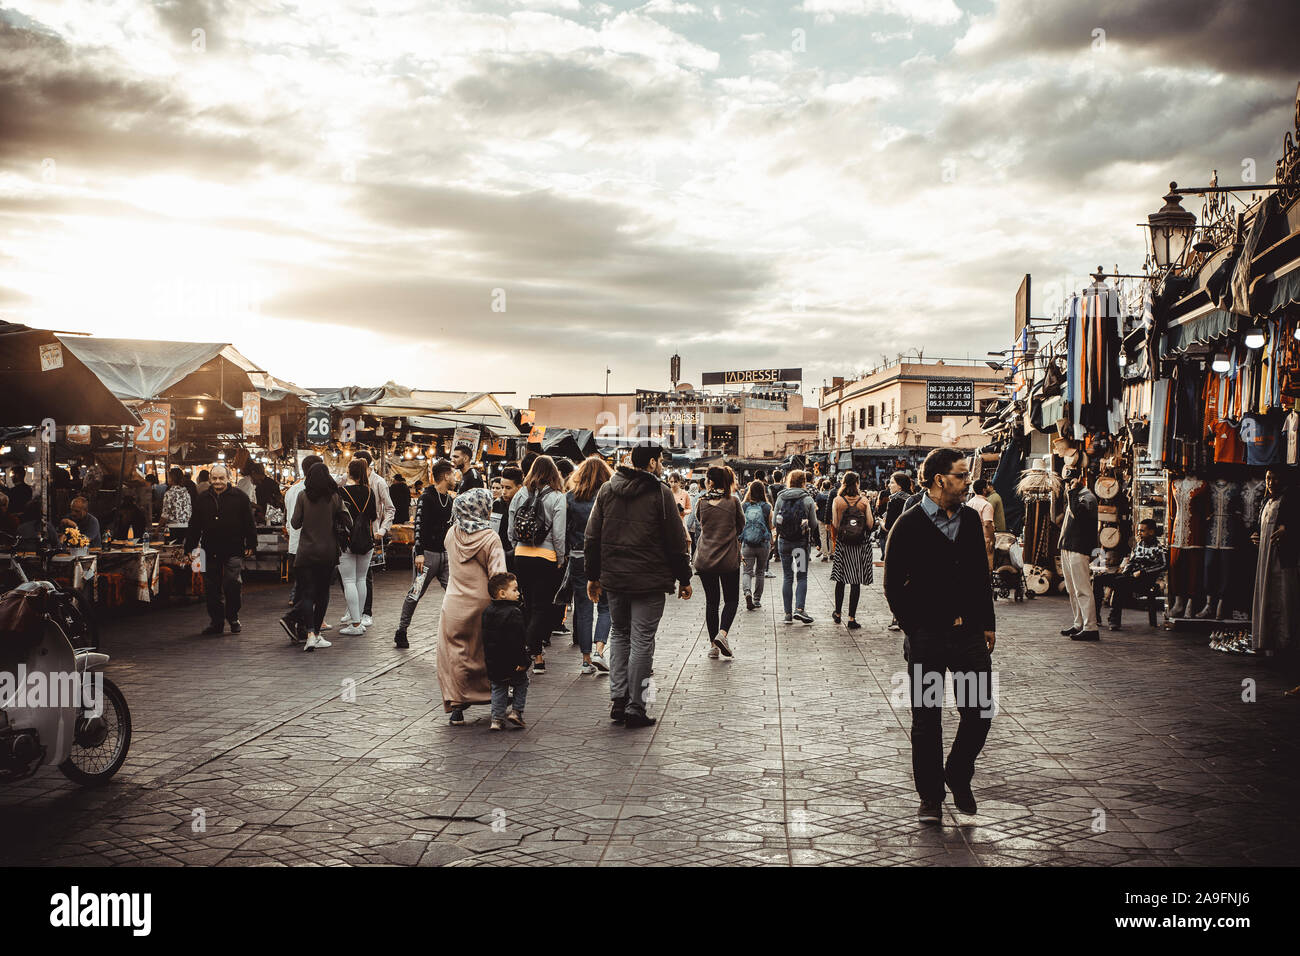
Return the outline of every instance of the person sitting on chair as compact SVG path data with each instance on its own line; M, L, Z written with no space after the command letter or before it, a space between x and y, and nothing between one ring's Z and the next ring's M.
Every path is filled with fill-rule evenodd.
M1157 526L1153 519L1143 519L1139 526L1139 537L1132 551L1114 572L1095 573L1093 578L1096 606L1100 609L1103 588L1112 587L1111 607L1108 622L1109 630L1120 631L1123 606L1133 593L1142 593L1152 588L1156 576L1164 572L1168 565L1167 550L1157 539Z

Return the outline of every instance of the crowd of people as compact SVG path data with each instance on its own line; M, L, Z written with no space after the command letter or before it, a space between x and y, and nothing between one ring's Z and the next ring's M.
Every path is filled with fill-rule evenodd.
M353 454L341 476L312 454L301 462L302 478L283 492L267 474L251 467L235 482L222 462L191 478L173 468L159 499L159 531L183 543L203 575L208 623L203 634L239 633L243 563L255 550L257 526L282 521L292 562L291 607L278 621L293 644L309 652L332 647L326 619L334 582L341 586L344 610L334 639L360 637L373 627L373 564L397 518L412 517L412 579L392 632L396 649L409 648L414 614L435 580L442 592L435 645L440 697L451 726L465 726L467 709L487 705L491 731L523 727L529 682L545 674L551 638L568 633L581 654L580 675L609 675L610 720L632 729L655 725L650 709L656 635L669 598L691 601L698 578L710 660L734 661L739 653L735 637L742 596L746 613L762 609L766 583L779 563L783 626L811 626L807 603L809 566L827 561L834 588L833 623L857 631L862 586L874 585L876 564L884 566L884 593L915 679L912 690L914 771L922 821L937 822L942 798L951 791L959 810L974 813L973 766L986 738L992 713L979 701L959 702L960 724L947 760L942 755L941 710L921 692L925 676L951 671L988 681L995 636L991 574L994 534L1006 528L1002 503L985 481L971 481L965 457L953 448L930 453L918 481L900 470L877 492L851 471L830 479L799 470L745 473L718 465L697 476L668 472L661 448L637 445L617 469L596 455L579 463L535 454L484 475L467 445L431 465L427 487L396 476L390 487L365 450ZM1073 480L1062 541L1069 581L1076 572L1070 552L1087 552L1086 490ZM1120 591L1161 565L1152 527L1145 527L1133 560L1104 582ZM1096 614L1091 585L1070 587L1076 625L1066 633L1089 640ZM96 538L99 524L77 496L63 521ZM11 499L0 502L0 515L12 513ZM138 520L125 508L118 524Z

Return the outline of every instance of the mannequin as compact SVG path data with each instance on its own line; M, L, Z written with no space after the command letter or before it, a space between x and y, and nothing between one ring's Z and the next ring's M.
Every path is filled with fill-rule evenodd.
M1207 493L1209 517L1206 535L1204 585L1206 596L1205 606L1196 615L1200 619L1227 620L1231 613L1231 596L1233 552L1240 548L1245 538L1245 526L1241 518L1243 508L1241 484L1223 479L1209 483Z
M1208 519L1208 485L1202 480L1189 475L1172 481L1172 493L1170 497L1171 527L1169 589L1174 602L1169 611L1169 617L1175 619L1186 617L1197 606L1204 579L1204 552Z
M1294 649L1300 621L1300 494L1292 485L1284 469L1273 465L1267 471L1265 481L1268 496L1262 512L1260 530L1254 537L1259 548L1258 562L1252 610L1252 638L1255 651L1263 653Z

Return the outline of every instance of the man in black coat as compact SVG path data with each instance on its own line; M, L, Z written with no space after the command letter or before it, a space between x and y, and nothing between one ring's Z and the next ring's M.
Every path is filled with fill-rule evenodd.
M620 466L614 476L599 489L585 532L584 547L588 598L597 605L603 589L607 591L611 621L610 664L611 719L631 729L654 725L656 719L647 715L645 694L653 666L656 633L665 607L666 594L676 590L680 598L688 601L692 594L689 539L670 490L662 481L661 449L654 445L639 445L632 450L632 467Z
M238 617L241 604L243 558L255 555L257 536L251 503L247 495L230 483L226 466L219 464L210 469L210 488L197 498L185 541L186 552L196 555L203 550L205 565L203 580L210 625L202 631L205 636L223 634L223 621L229 621L231 633L240 633L241 627Z
M970 786L976 759L987 738L995 706L990 655L996 642L994 606L980 515L963 503L969 478L968 464L957 449L941 448L929 453L921 471L925 494L917 506L903 511L893 525L886 543L884 589L890 608L905 634L904 649L912 710L912 754L915 785L921 800L918 816L923 823L940 823L946 782L958 810L972 815L978 809ZM942 722L945 671L951 671L961 721L945 765L943 757Z

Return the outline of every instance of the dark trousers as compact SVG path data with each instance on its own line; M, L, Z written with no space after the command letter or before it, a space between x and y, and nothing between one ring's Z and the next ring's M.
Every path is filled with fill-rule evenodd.
M849 602L848 615L851 619L855 619L861 591L861 583L854 583L849 585ZM837 613L841 612L845 590L845 583L838 580L835 584L835 608Z
M332 580L336 566L332 564L295 564L294 570L295 582L295 604L289 616L294 622L299 636L305 637L306 631L319 634L327 611Z
M515 555L516 574L527 617L526 633L529 652L535 656L542 653L543 642L549 638L556 616L556 611L553 601L561 581L561 572L557 563L541 557Z
M993 711L991 658L981 630L961 627L947 630L925 630L908 636L905 642L905 658L909 664L908 674L912 711L912 752L915 787L922 800L941 801L945 794L945 773L958 784L969 784L974 774L975 761L983 747L990 729ZM942 724L943 704L943 677L946 670L952 672L960 719L959 726L946 762L943 756Z
M720 630L730 632L739 605L740 585L740 572L738 567L736 570L716 573L697 571L706 597L706 625L710 638L716 637ZM719 620L719 610L720 600L722 605L721 610L721 620Z
M1107 622L1115 626L1122 625L1122 609L1136 591L1144 593L1152 586L1154 576L1160 572L1144 573L1140 578L1135 578L1128 574L1115 571L1094 573L1093 580L1095 603L1099 617L1102 604L1103 589L1108 587L1112 589L1111 605Z
M368 566L365 581L365 593L362 611L363 615L372 615L373 603L373 566Z
M221 559L205 553L206 569L203 576L206 603L211 623L215 627L223 626L223 621L236 621L241 607L242 558L237 556Z

